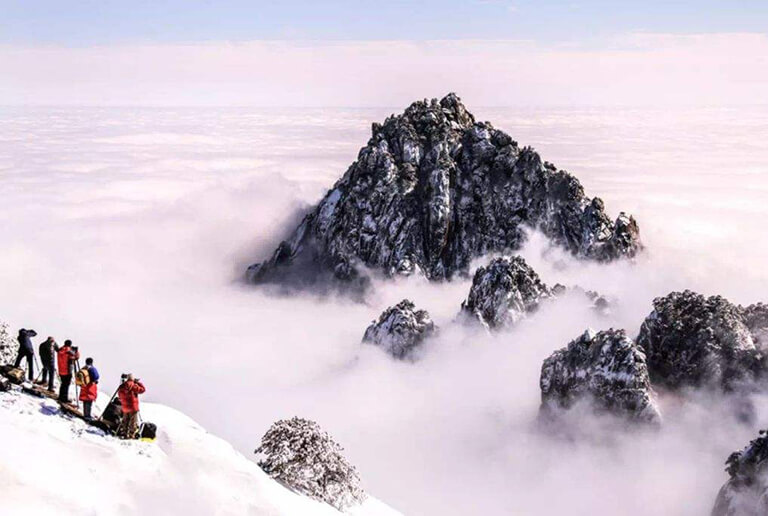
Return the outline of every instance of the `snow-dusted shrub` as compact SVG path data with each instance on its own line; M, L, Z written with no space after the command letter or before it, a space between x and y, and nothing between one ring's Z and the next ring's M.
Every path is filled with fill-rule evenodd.
M13 363L16 357L19 345L16 339L11 333L7 323L0 321L0 364L4 364Z
M263 455L258 464L269 475L295 491L327 503L342 511L364 501L366 495L360 485L360 479L355 469L342 455L343 448L324 432L316 422L301 418L294 417L288 420L281 420L274 423L262 438L260 446L255 450L256 454Z

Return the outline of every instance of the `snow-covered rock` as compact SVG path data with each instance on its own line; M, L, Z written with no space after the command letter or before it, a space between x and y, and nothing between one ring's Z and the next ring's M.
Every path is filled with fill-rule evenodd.
M359 477L355 469L342 454L343 448L330 437L316 422L301 418L295 417L288 420L281 420L274 423L263 437L255 453L263 456L258 465L270 476L295 491L324 502L342 511L361 504L367 497L361 486Z
M301 515L332 516L341 514L335 508L292 491L272 479L254 462L248 459L223 440L210 434L185 415L162 405L142 403L142 417L159 425L156 442L120 441L84 423L61 416L56 403L16 392L0 393L0 438L6 445L0 447L0 484L3 488L0 510L3 514L115 515L148 514L290 516ZM393 516L400 514L369 496L364 503L346 512L356 516Z
M573 293L583 296L589 303L594 311L601 315L606 315L610 314L612 305L615 303L609 299L609 298L595 291L585 289L577 285L570 287L557 283L551 289L552 294L556 297L561 297Z
M582 403L590 404L593 409L599 412L606 412L635 421L657 423L661 418L650 382L645 356L640 348L621 330L611 329L597 333L589 329L578 338L570 342L567 347L554 352L542 365L540 383L542 399L541 413L544 418L555 418L560 413Z
M465 318L479 321L488 329L499 329L513 324L537 308L541 300L553 296L552 292L540 279L537 273L520 256L495 258L486 266L477 269L467 299L462 302L461 312Z
M12 335L8 324L4 322L0 321L0 364L12 364L16 358L19 346L17 339Z
M726 462L729 479L719 491L711 516L765 516L768 512L768 434L765 430L760 432L759 437L751 442L747 447L730 455Z
M601 199L588 197L578 179L546 162L530 147L520 147L511 137L486 122L477 122L454 93L442 98L415 102L400 115L388 117L383 124L373 123L372 136L349 169L268 260L250 267L246 276L254 282L315 282L329 277L349 281L356 286L365 286L363 266L390 275L422 274L432 281L468 274L471 260L480 256L519 249L525 240L526 227L538 228L554 242L578 256L602 261L634 256L641 248L636 220L622 212L614 223L606 214Z
M366 330L362 342L377 345L394 357L400 359L413 358L416 350L425 340L436 333L437 329L426 310L417 310L412 300L405 299L394 306L387 308Z
M715 388L728 392L748 387L765 374L766 356L764 350L758 347L747 323L742 309L720 296L706 297L687 290L683 292L674 292L653 301L654 309L642 324L637 341L645 352L652 381L671 389L690 387L704 387Z

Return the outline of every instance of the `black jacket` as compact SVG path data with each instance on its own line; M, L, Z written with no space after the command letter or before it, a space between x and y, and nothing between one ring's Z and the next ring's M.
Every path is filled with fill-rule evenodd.
M55 341L51 340L44 340L39 346L39 354L42 364L49 367L49 368L53 368L55 364L55 348L54 350Z
M18 337L19 346L19 353L25 355L34 355L34 350L33 345L30 339L38 334L33 330L20 329Z

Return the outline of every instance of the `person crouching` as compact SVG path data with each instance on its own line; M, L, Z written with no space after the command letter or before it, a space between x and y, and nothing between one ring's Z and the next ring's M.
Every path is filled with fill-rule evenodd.
M93 402L97 399L98 391L99 372L93 365L93 358L86 358L85 365L78 373L79 377L83 379L80 388L79 400L83 402L83 415L86 420L92 420L91 411Z
M138 431L138 422L139 402L138 395L144 393L146 389L139 379L134 379L133 374L127 374L125 380L118 389L118 395L122 408L123 416L117 434L120 437L124 439L135 439Z

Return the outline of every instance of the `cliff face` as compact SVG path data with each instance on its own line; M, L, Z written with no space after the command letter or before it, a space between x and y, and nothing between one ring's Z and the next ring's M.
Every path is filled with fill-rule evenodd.
M486 122L478 122L453 93L441 100L414 102L404 113L372 126L372 136L349 169L268 260L249 267L248 278L255 282L315 282L325 277L363 284L361 265L389 276L421 274L434 281L468 274L471 260L485 254L519 249L525 240L525 227L537 228L578 257L603 261L634 256L641 248L636 220L622 212L614 223L608 216L600 199L587 197L578 179L546 162L530 147L521 148L511 137Z

